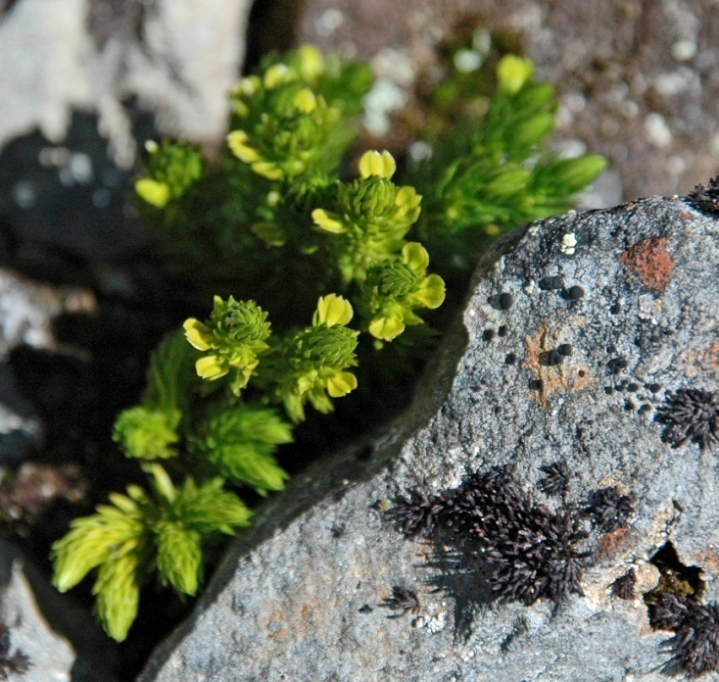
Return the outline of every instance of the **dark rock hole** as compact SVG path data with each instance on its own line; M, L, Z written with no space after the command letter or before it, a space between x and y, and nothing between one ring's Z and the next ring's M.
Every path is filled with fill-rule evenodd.
M706 583L701 578L702 569L697 566L688 566L682 563L672 542L666 542L649 561L658 569L660 576L659 582L654 588L643 595L643 599L649 610L650 622L656 629L661 629L656 624L656 607L663 595L671 595L680 600L690 599L699 600L705 591Z

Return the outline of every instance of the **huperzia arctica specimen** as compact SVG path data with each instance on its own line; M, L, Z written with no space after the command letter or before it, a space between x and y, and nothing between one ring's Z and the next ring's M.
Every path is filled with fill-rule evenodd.
M53 546L56 586L64 592L94 571L97 613L108 634L123 641L136 615L141 586L153 578L182 595L195 595L202 581L209 547L248 524L252 514L238 496L248 488L261 495L283 489L288 476L276 458L277 449L293 441L297 423L333 411L335 401L369 386L374 410L383 415L386 388L400 370L414 373L430 347L420 345L426 314L442 305L449 292L444 274L460 262L468 273L480 255L476 244L514 225L569 206L569 198L600 172L604 162L593 155L569 160L554 158L540 146L552 126L556 101L550 85L534 82L531 61L510 55L499 60L495 74L496 91L481 94L490 103L482 120L468 127L448 125L446 139L431 142L434 153L412 173L400 172L391 152L369 150L360 155L358 178L345 180L351 150L361 132L362 101L373 83L369 65L322 56L316 48L307 45L288 55L266 57L258 72L242 78L230 95L232 116L224 150L213 160L185 142L148 142L146 174L135 182L138 205L160 247L165 268L201 300L214 301L209 317L189 317L181 329L169 333L152 354L140 403L119 413L112 436L124 454L138 462L147 476L146 490L133 483L90 516L73 520L69 533ZM553 537L551 561L556 581L542 586L517 580L495 556L496 587L502 595L530 602L542 594L554 599L579 590L576 541L583 537L574 517L539 514L534 531L538 547L543 533ZM429 529L442 506L439 500L416 499L406 518L407 527ZM409 363L401 355L414 347L419 349Z

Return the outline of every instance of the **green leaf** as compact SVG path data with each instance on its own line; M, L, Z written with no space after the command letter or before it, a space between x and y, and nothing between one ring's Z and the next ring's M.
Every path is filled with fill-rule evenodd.
M186 340L182 330L176 330L166 335L157 347L151 357L147 373L147 382L142 401L143 406L151 410L165 413L169 427L175 429L179 424L180 415L186 412L190 397L193 377L193 353Z
M136 618L139 602L140 582L139 557L138 553L130 553L116 559L107 561L99 568L97 580L93 588L93 593L96 597L96 611L103 626L108 635L118 642L124 641L132 624Z
M146 530L140 509L130 498L123 497L123 507L126 503L131 510L132 506L136 510L129 513L116 506L98 505L96 514L72 520L70 532L52 545L54 567L53 583L60 592L64 592L78 584L90 571L113 558L132 552L143 546Z
M174 445L180 440L176 430L176 426L180 419L178 409L171 412L151 411L144 407L139 406L122 411L115 422L112 439L120 444L127 456L146 460L165 459L176 456L177 451Z
M211 538L213 534L233 535L238 527L247 527L250 523L252 513L234 493L223 490L224 481L219 478L209 481L198 487L192 478L188 477L180 490L172 509L173 517L180 520L188 527L196 530L202 535L203 539Z
M188 439L191 452L213 464L219 474L236 482L249 484L262 495L271 490L282 490L288 475L276 462L272 454L279 444L292 442L291 426L279 418L275 410L249 405L226 408L214 408ZM334 328L322 328L328 331Z
M202 579L203 560L200 542L200 533L196 530L188 529L180 522L162 521L154 529L156 536L157 554L156 563L161 580L164 585L169 583L180 593L195 596Z

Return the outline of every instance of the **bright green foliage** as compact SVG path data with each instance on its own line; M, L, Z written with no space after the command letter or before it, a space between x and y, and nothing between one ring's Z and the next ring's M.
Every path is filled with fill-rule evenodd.
M222 490L222 479L211 480L198 488L192 479L186 479L182 488L176 490L165 470L155 463L150 469L154 491L152 498L138 486L128 486L127 495L115 493L110 496L111 505L99 505L93 515L73 520L70 533L53 545L55 568L54 584L62 592L74 587L92 570L98 570L93 592L97 597L97 613L108 634L118 641L124 640L137 612L141 586L156 569L162 582L171 585L182 594L194 595L202 579L203 561L202 546L216 540L219 534L231 535L238 528L249 524L251 513L234 494Z
M197 151L182 143L174 144L164 142L160 145L149 141L146 146L149 153L149 158L147 166L148 176L137 181L135 187L138 194L149 204L158 208L164 208L169 201L181 197L193 182L201 176L203 169L202 159Z
M125 452L130 456L146 460L164 459L176 456L177 452L175 446L179 439L175 424L169 421L167 413L150 410L143 406L137 406L121 412L114 425L113 439L120 444Z
M223 477L234 482L249 484L261 494L282 489L288 476L278 465L272 454L277 445L292 442L292 430L288 423L281 420L273 409L252 405L222 406L214 405L206 417L195 430L189 444L190 452L197 457L211 463Z
M128 456L146 460L165 459L177 455L176 445L180 439L179 428L183 413L188 409L191 393L192 372L189 364L191 350L180 332L175 332L165 337L152 356L147 374L147 386L143 395L142 404L122 412L115 423L113 439L119 443Z
M420 344L437 333L423 325L428 312L462 296L462 288L487 243L507 228L570 207L571 198L604 168L604 160L592 155L570 160L556 158L543 145L554 124L556 101L551 85L535 82L531 61L512 55L486 60L490 67L457 84L441 84L429 99L442 103L425 136L432 153L395 183L398 167L389 151L364 151L355 178L343 162L358 136L362 99L372 85L369 66L323 57L316 48L305 46L287 56L266 58L258 73L243 78L231 93L232 118L223 155L211 162L185 143L148 143L147 174L135 183L139 204L162 248L168 269L214 303L208 319L188 318L180 331L168 334L152 356L141 403L120 413L112 436L127 456L142 461L152 493L130 485L126 495L115 494L91 516L74 520L70 533L54 545L55 583L63 592L96 570L97 613L110 636L122 641L136 614L141 585L153 576L182 595L194 595L202 583L207 545L249 524L251 513L234 492L248 486L261 495L283 489L288 476L276 459L277 448L293 441L293 427L315 413L331 413L335 400L370 389L376 411L395 384L408 384L406 372L415 371L429 347ZM452 106L452 94L476 89L466 116Z
M418 167L412 178L422 190L428 204L418 227L420 238L441 242L445 235L480 230L485 236L496 237L503 230L565 210L572 205L572 195L581 190L607 166L600 156L588 155L573 159L562 159L551 156L539 147L553 128L557 103L552 85L534 82L532 62L507 54L497 63L496 74L498 86L480 123L454 133L450 140L438 140L433 158Z

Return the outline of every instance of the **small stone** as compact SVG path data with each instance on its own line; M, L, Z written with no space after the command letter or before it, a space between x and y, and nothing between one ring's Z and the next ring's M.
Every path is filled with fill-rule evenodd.
M567 290L566 295L569 300L578 300L584 297L585 293L583 288L577 285L574 285Z

